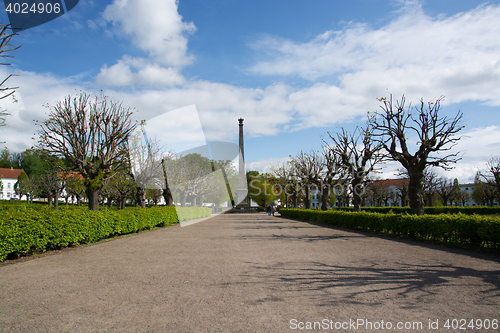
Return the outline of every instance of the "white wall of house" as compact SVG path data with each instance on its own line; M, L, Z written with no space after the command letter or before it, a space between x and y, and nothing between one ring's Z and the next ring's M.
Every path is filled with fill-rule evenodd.
M26 200L26 196L24 194L22 198L21 198L15 193L14 186L16 184L17 180L16 178L2 178L1 181L3 186L3 190L0 193L0 199L6 200L17 199Z

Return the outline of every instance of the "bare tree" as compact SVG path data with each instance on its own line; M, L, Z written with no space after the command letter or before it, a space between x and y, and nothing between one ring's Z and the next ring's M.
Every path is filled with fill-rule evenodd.
M481 175L485 182L489 184L490 187L496 188L497 199L500 205L500 157L492 157L487 163L487 170L486 172L481 174Z
M439 155L435 153L449 151L461 139L455 135L463 128L459 123L463 115L459 110L455 118L440 117L439 113L441 102L444 97L440 97L433 102L424 103L423 98L412 114L411 103L405 111L405 97L393 104L392 94L389 99L384 98L378 99L383 103L381 112L377 112L370 120L374 130L374 136L395 161L399 161L407 171L410 178L409 189L409 197L411 214L424 215L424 199L423 182L425 169L429 166L441 167L446 170L451 169L448 164L457 162L460 158L457 153L447 153ZM407 141L410 134L409 132L414 132L418 137L418 151L411 153Z
M8 33L9 25L0 25L0 57L5 59L6 58L12 58L13 56L7 53L17 50L20 46L15 47L11 43L12 38L18 34L14 33ZM13 95L16 88L4 87L4 84L14 75L10 74L0 83L0 99L3 99ZM9 115L6 110L0 110L0 126L5 125L5 117ZM5 63L1 62L0 65L10 65L10 63Z
M79 172L83 177L89 204L89 210L99 210L99 192L107 178L113 174L115 169L127 163L127 153L126 144L129 136L137 125L131 121L132 111L123 107L120 103L111 100L102 94L93 98L89 94L82 92L75 97L68 96L62 101L53 106L48 119L41 124L39 132L40 138L39 146L46 151L64 157L74 170Z
M289 207L290 202L295 209L298 205L298 199L301 191L302 183L297 169L297 165L294 159L292 159L284 162L280 165L271 167L271 175L281 187L281 192L284 194L286 207Z
M423 188L425 197L427 198L427 206L431 207L432 206L434 205L434 196L436 192L436 189L438 185L438 180L439 180L437 175L433 169L429 167L427 167L424 171Z
M498 196L497 188L492 183L483 181L483 177L480 172L477 172L475 177L474 184L475 184L474 191L472 194L472 197L475 202L481 205L494 206L494 201Z
M311 185L319 183L320 175L324 167L324 161L321 160L321 155L314 151L312 151L309 153L305 153L302 151L293 159L294 163L294 167L296 168L297 174L301 181L302 188L305 193L304 200L304 204L306 209L310 209L310 199Z
M407 206L408 202L408 178L404 179L401 179L395 184L397 191L395 195L397 200L399 200L401 207L403 207Z
M438 181L438 185L436 189L437 193L439 194L443 201L443 206L448 206L448 203L451 202L456 195L456 188L455 188L453 180L445 178L446 177L441 177Z
M352 134L348 133L342 128L342 132L333 137L331 133L328 133L334 144L331 148L336 155L340 156L340 161L344 168L350 175L353 198L354 211L361 212L361 198L364 191L365 179L368 174L373 171L376 165L383 161L385 156L382 153L382 144L373 140L373 130L371 127L363 128L357 127ZM361 140L363 145L358 144Z
M156 189L163 188L164 177L162 167L162 148L159 141L156 138L148 139L144 130L134 132L129 139L128 143L129 159L131 174L132 174L137 185L137 192L136 196L137 202L140 207L145 208L146 200L146 189Z

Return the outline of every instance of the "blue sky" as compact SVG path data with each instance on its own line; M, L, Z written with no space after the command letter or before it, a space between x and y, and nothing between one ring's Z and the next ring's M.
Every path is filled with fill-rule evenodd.
M80 0L79 4L66 15L45 24L22 32L13 42L24 45L13 55L12 66L0 68L2 78L12 72L20 75L8 81L16 90L17 104L3 99L2 106L12 114L7 120L7 126L0 129L0 138L11 151L21 151L33 145L34 119L43 120L48 110L41 105L53 105L66 96L80 90L95 92L102 90L109 96L137 109L137 119L150 119L169 111L195 104L207 140L237 142L237 118L245 118L246 152L247 168L265 170L267 165L279 163L302 150L321 149L321 136L328 131L334 133L342 127L352 130L356 125L364 125L367 111L376 111L379 104L376 98L393 93L396 98L404 94L415 104L419 99L432 100L444 94L443 115L454 116L459 109L463 112L464 138L456 148L463 152L463 158L447 176L472 181L476 170L483 168L487 159L500 153L500 1L358 1L294 0L210 1L188 0L173 1L133 0L98 1ZM164 125L177 136L189 139L190 118ZM389 177L397 165L387 165L383 177ZM2 10L1 23L8 23L7 14Z

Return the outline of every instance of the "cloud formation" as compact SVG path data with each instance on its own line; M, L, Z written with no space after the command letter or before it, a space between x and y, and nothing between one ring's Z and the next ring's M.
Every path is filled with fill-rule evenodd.
M447 95L447 103L455 103L466 100L478 100L490 105L500 106L500 40L498 36L500 29L500 5L481 6L468 12L460 13L450 17L431 17L425 14L419 4L411 3L402 7L397 18L379 29L372 29L366 24L351 23L345 29L338 31L327 31L308 42L300 43L269 36L253 42L250 47L268 54L270 59L260 61L249 68L250 72L261 75L270 75L288 77L296 76L315 82L338 77L339 82L338 86L344 94L356 94L360 96L373 96L382 89L388 88L394 92L407 94L412 96L432 98L436 95Z
M120 32L131 38L133 45L142 50L149 53L152 60L166 66L181 66L189 64L194 60L193 56L187 54L187 44L188 40L186 35L193 33L196 29L195 25L192 22L188 23L182 21L182 16L177 12L177 0L165 0L161 1L149 0L114 0L112 4L107 6L103 13L103 17L106 21L111 23Z
M148 53L149 58L132 58L126 55L113 66L104 65L96 79L96 84L108 86L129 86L134 85L159 86L171 86L182 84L185 80L179 71L183 66L191 64L194 60L194 56L187 53L188 35L193 33L197 29L192 22L187 23L183 21L177 10L177 0L156 1L152 0L114 0L112 4L107 6L102 15L102 19L113 26L113 34L122 35L131 39L132 44L139 49ZM87 23L90 28L94 28L98 25L92 21ZM101 20L97 20L102 24Z

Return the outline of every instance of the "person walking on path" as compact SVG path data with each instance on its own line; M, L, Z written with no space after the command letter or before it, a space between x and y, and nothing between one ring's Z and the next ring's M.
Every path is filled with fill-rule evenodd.
M270 205L269 204L266 208L266 210L268 214L269 217L271 215L271 211L272 209Z

